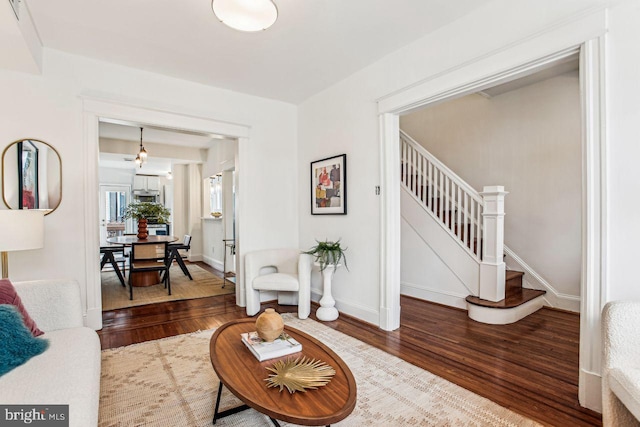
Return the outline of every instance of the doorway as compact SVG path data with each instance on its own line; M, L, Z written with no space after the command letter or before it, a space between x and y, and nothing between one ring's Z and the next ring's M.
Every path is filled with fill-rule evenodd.
M563 29L559 29L553 42L554 46L562 46L555 53L518 65L515 53L522 51L522 47L511 47L496 55L502 62L512 64L507 71L501 70L495 74L475 81L463 80L461 75L445 74L391 95L379 102L381 141L381 170L382 182L387 190L383 195L381 206L383 220L381 226L381 245L380 327L386 330L394 330L400 326L400 197L399 115L449 99L453 99L496 84L509 81L536 70L548 63L580 51L580 83L582 98L582 160L583 176L581 291L581 304L579 400L582 406L596 410L601 407L600 384L601 343L600 338L600 314L603 306L602 295L606 292L605 269L607 259L605 218L606 214L606 165L604 157L606 143L604 105L604 38L586 38L582 45L566 48L576 42L573 33L569 43ZM489 56L469 65L469 74L486 76L486 70L478 74L485 62L496 62L496 58ZM443 87L454 88L442 91Z
M126 207L130 202L131 187L127 185L100 185L99 207L100 217L100 238L101 246L105 245L107 237L113 237L126 234L127 230L131 230L131 220L124 220L124 211Z
M147 126L153 126L180 131L222 136L238 140L238 151L240 155L236 158L236 172L241 174L243 149L249 142L249 127L171 111L164 111L151 107L147 108L114 101L95 98L83 99L84 139L87 143L84 152L87 164L97 164L99 157L99 122L124 123L143 123ZM85 300L87 308L87 326L97 329L102 327L102 301L101 294L99 260L96 256L99 250L99 191L86 191L87 202L85 208L85 233L87 237L85 249L85 257L87 268ZM236 183L236 189L239 199L238 204L240 208L236 214L236 237L238 241L235 252L242 255L241 238L242 227L239 220L242 216L242 195L240 179ZM241 269L236 266L236 270L240 272L236 289L236 300L239 305L244 304L244 296ZM98 167L95 172L86 176L86 188L99 188ZM242 257L236 257L236 263Z
M500 185L508 192L504 201L504 260L507 270L524 273L521 279L523 288L546 291L544 305L576 312L580 310L582 170L581 111L579 76L579 57L577 53L549 64L544 69L532 74L400 116L400 127L415 149L435 164L442 164L453 172L452 179L460 179L477 200L483 200L479 193L486 186ZM465 309L467 295L477 295L476 263L459 265L453 254L447 257L449 241L437 243L414 217L405 213L408 205L403 204L402 241L402 294ZM456 195L451 195L452 207L443 207L465 215L446 219L451 230L466 231L459 224L471 213L455 201ZM424 184L426 194L435 194L429 200L421 194L410 200L429 202L439 200L435 188L449 197L450 191L439 180L435 185ZM417 208L417 218L428 218Z
M140 123L115 123L104 121L99 123L100 151L99 156L100 202L101 227L101 246L106 243L114 243L114 237L125 235L126 241L116 242L125 245L124 252L125 264L129 262L130 240L136 239L137 221L124 218L129 204L150 203L156 204L167 212L167 217L159 221L153 217L148 218L147 230L151 239L161 235L169 239L170 258L173 262L170 269L171 293L163 286L159 286L160 280L152 275L143 281L128 277L126 281L132 281L133 299L129 294L129 284L123 288L119 277L105 268L101 272L102 306L105 311L154 303L202 298L234 293L234 286L228 286L213 268L217 267L205 253L205 239L213 232L208 221L210 211L204 197L208 191L208 185L203 185L202 174L217 167L217 155L221 150L221 145L233 145L236 141L231 141L212 135L162 128ZM145 162L136 162L136 153L143 144L147 153ZM112 184L125 182L129 185Z

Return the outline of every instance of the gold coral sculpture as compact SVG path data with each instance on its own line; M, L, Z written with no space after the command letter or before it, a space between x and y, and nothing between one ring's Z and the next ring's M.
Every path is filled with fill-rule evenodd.
M306 389L316 389L329 383L336 372L332 367L321 361L304 357L295 359L289 358L275 362L272 366L265 368L273 373L266 379L268 387L280 387L280 392L286 387L290 394L299 391L306 392Z

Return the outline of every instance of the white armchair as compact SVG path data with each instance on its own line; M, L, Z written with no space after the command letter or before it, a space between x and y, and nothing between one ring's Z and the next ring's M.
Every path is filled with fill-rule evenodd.
M637 331L640 327L640 302L630 301L617 301L608 303L604 308L602 317L603 339L602 391L603 403L603 426L640 426L640 335Z
M302 254L299 249L273 249L250 252L245 255L246 311L248 316L252 316L260 312L260 291L278 291L278 304L287 305L298 305L298 318L305 319L310 315L310 281L312 265L312 255Z

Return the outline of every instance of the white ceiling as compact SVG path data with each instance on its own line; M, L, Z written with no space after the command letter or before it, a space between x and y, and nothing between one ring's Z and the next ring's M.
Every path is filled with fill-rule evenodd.
M156 175L163 176L172 170L172 165L174 164L171 159L149 157L148 161L141 168L131 159L135 156L125 156L120 154L106 153L100 153L99 161L99 165L101 168L122 169L145 175ZM125 158L132 158L129 160L125 160Z
M147 126L129 122L120 121L116 123L101 122L99 128L99 133L100 137L129 141L140 141L140 127L143 127L143 143L155 143L172 145L177 146L191 147L207 149L211 147L214 142L221 139L208 135Z
M221 139L214 136L146 126L130 122L120 121L116 123L101 122L99 128L99 137L134 142L136 149L140 140L140 126L143 126L143 144L166 144L179 147L190 147L207 149ZM154 156L150 150L147 162L140 169L133 161L136 154L99 153L99 167L133 170L138 174L155 175L164 175L172 169L172 165L192 162L192 160L186 160L180 157L180 150L176 149L172 158Z
M533 73L517 79L482 90L478 93L489 98L497 96L532 84L570 72L578 72L579 68L579 53L570 56L548 64L541 68L536 69Z
M279 10L279 17L274 26L264 32L246 33L233 30L217 21L211 9L211 0L136 0L25 0L44 47L64 51L236 91L297 104L397 49L474 10L491 0L274 0Z

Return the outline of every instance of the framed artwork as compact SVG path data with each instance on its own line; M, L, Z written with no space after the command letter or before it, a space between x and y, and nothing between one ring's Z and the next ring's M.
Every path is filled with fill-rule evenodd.
M18 199L19 203L19 209L39 209L38 180L38 149L32 141L25 140L18 143L17 152L18 155L19 195Z
M347 185L346 154L336 156L312 162L311 163L311 213L314 215L342 215L347 213Z

